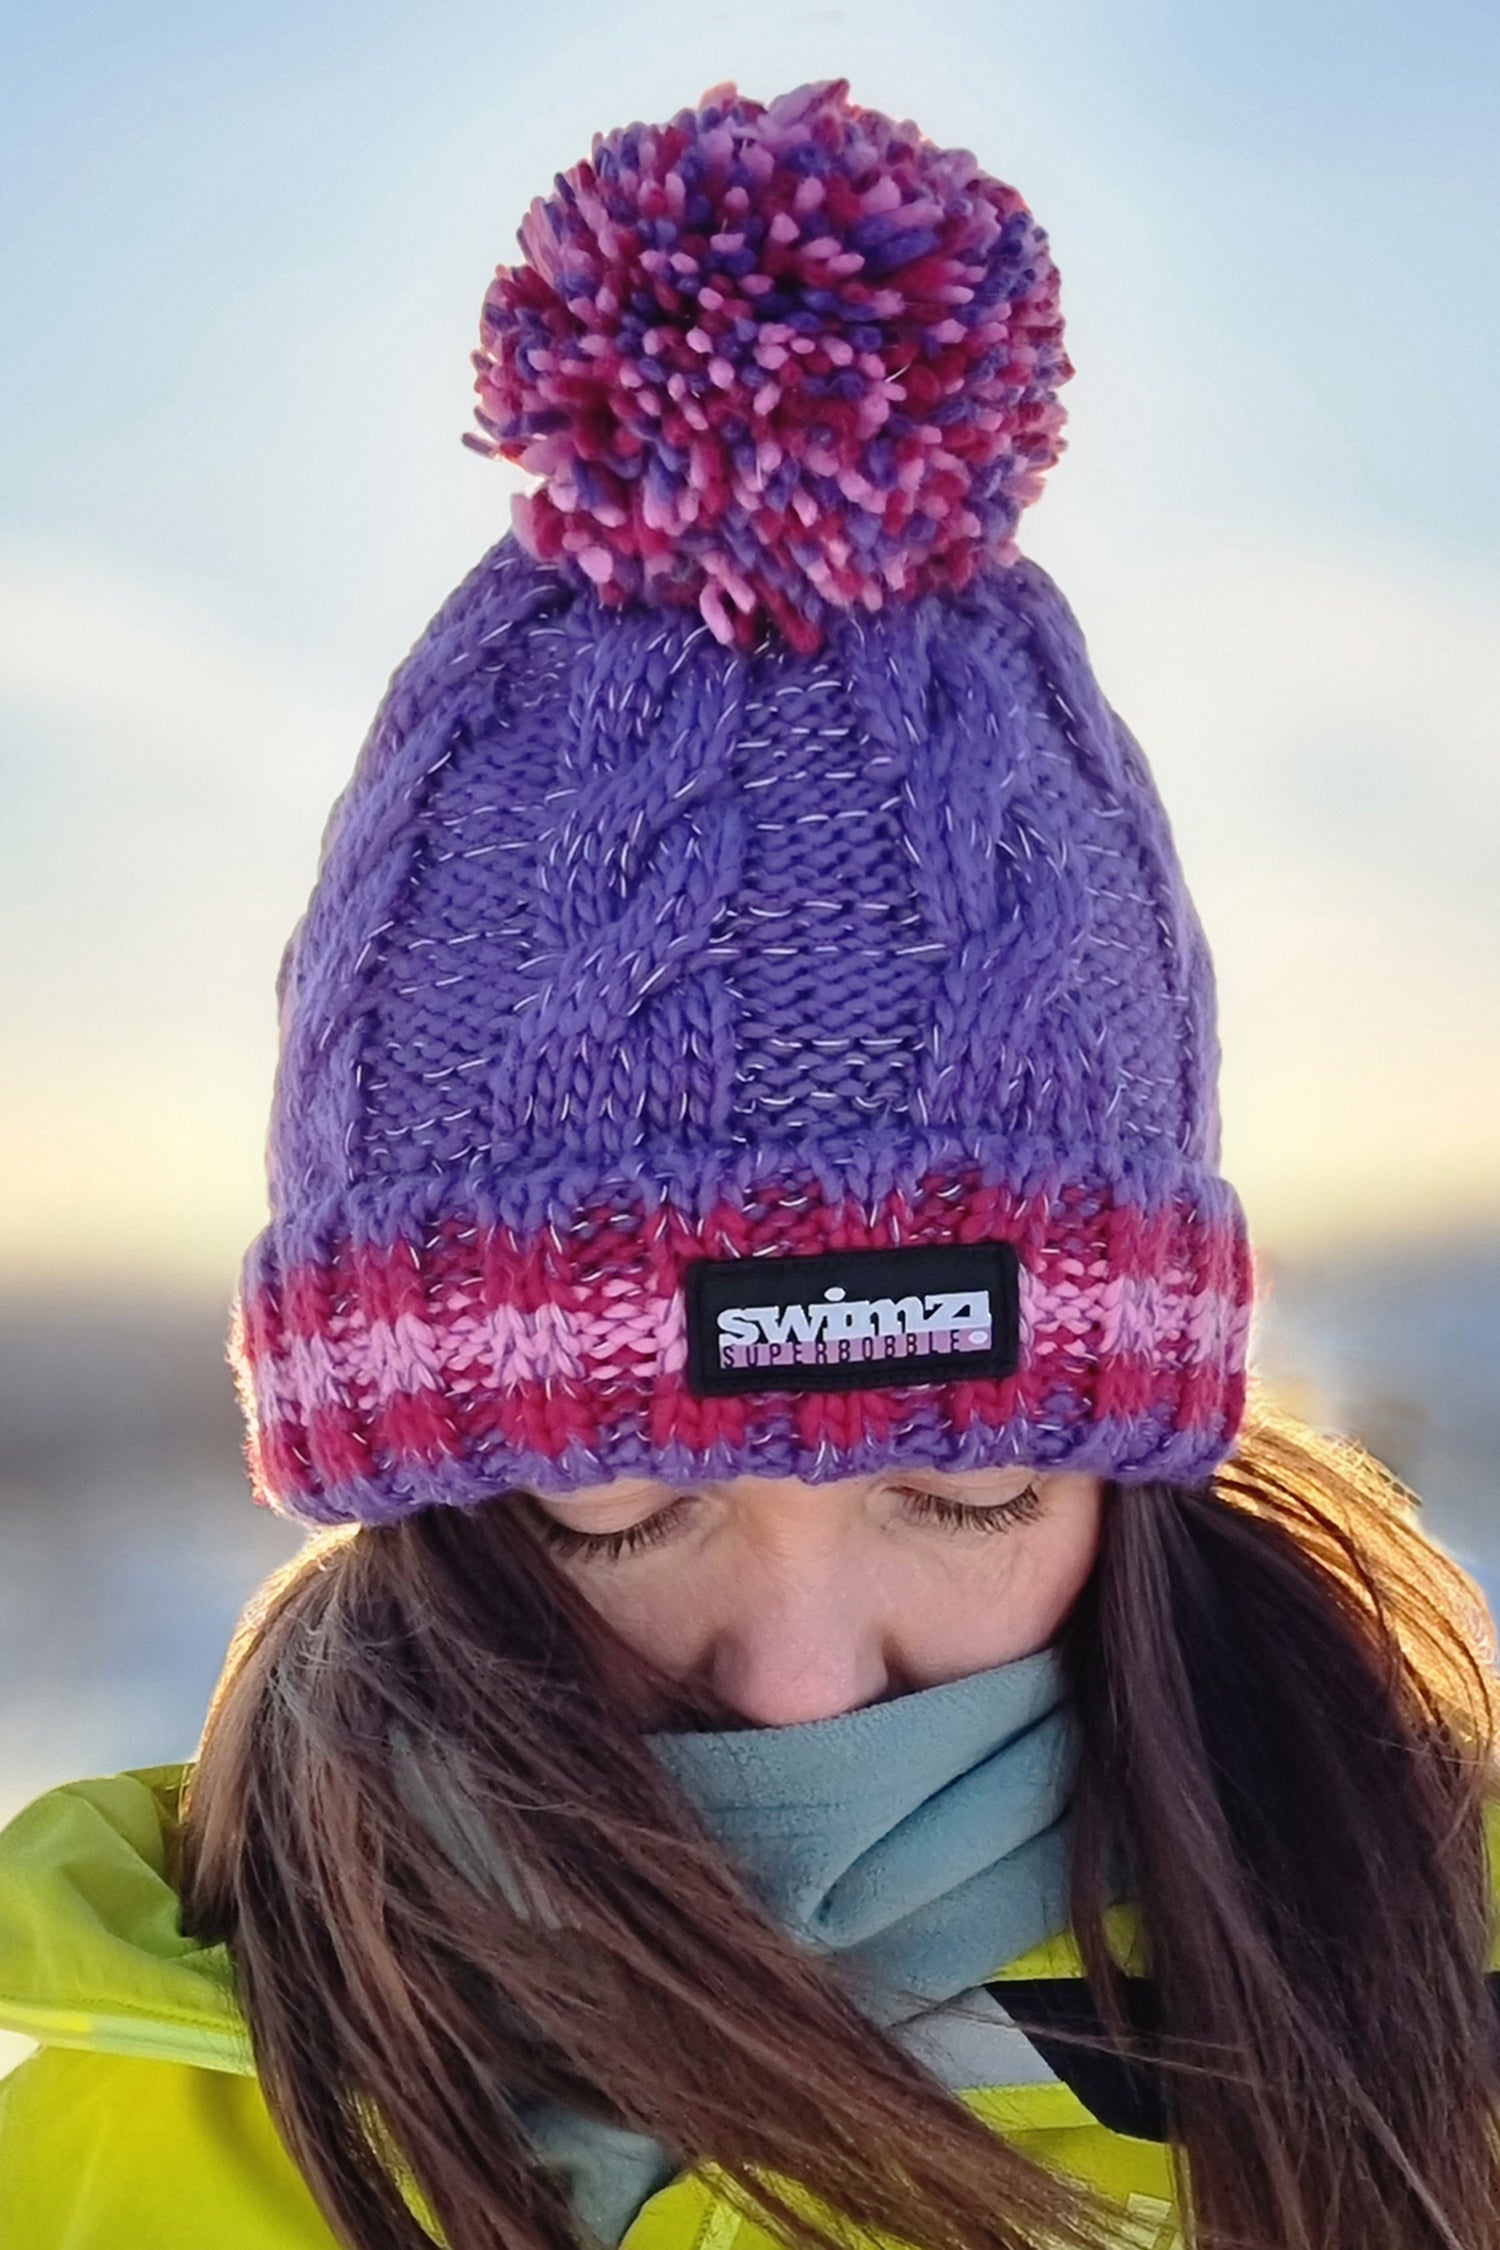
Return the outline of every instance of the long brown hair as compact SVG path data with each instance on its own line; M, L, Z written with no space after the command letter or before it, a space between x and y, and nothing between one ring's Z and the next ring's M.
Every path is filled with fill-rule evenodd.
M531 1530L534 1502L513 1492L468 1512L431 1509L395 1526L322 1536L263 1589L237 1635L188 1788L183 1869L186 1926L230 1944L271 2114L336 2233L355 2250L423 2250L434 2224L452 2250L572 2250L578 2240L562 2190L534 2161L515 2105L537 2094L655 2137L800 2250L845 2250L849 2223L924 2250L1100 2245L1115 2238L1107 2202L1026 2159L858 2013L829 1973L766 1919L642 1739L648 1725L724 1722L623 1647ZM1416 1527L1412 1497L1367 1454L1255 1403L1233 1458L1207 1485L1111 1487L1097 1567L1062 1636L1083 1733L1073 1871L1073 1918L1098 2007L1123 2045L1130 2033L1103 1915L1127 1866L1158 1998L1178 2193L1193 2240L1294 2250L1500 2250L1493 2034L1484 1977L1490 1934L1483 1823L1496 1749L1493 1652L1476 1589ZM424 1781L484 1843L478 1869L435 1845L401 1766L415 1752Z

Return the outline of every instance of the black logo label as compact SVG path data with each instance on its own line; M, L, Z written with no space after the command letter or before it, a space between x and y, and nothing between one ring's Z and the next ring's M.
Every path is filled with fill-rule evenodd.
M843 1390L1012 1374L1019 1358L1019 1260L1009 1242L988 1241L830 1252L814 1256L774 1256L694 1261L686 1271L688 1389L701 1396L768 1390Z

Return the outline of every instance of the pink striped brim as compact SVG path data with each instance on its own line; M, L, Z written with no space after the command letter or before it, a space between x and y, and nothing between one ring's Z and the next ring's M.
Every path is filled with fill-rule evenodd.
M1023 1190L992 1179L979 1164L940 1165L870 1203L805 1176L762 1185L752 1202L718 1200L694 1217L689 1198L613 1190L546 1224L522 1229L447 1196L394 1232L331 1215L313 1248L292 1249L268 1228L247 1256L230 1347L247 1415L249 1471L259 1500L306 1522L388 1522L427 1504L472 1505L513 1487L558 1494L629 1472L678 1485L755 1473L827 1482L892 1464L961 1468L1013 1463L1088 1471L1123 1481L1201 1482L1229 1453L1243 1413L1253 1271L1244 1215L1233 1189L1218 1175L1186 1163L1147 1193L1135 1182L1050 1177ZM684 1277L692 1260L985 1240L1013 1242L1020 1261L1021 1355L1013 1375L822 1392L761 1391L701 1398L687 1388Z

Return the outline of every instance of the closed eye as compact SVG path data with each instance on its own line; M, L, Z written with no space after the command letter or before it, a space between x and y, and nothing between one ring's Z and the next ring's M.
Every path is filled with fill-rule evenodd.
M679 1522L693 1504L694 1495L685 1495L624 1529L600 1533L586 1533L564 1524L544 1510L533 1510L533 1520L544 1543L564 1554L613 1561L658 1544L673 1536Z
M538 1507L532 1517L544 1543L564 1555L613 1562L653 1547L675 1536L694 1506L696 1495L686 1494L628 1527L603 1533L580 1532ZM1004 1532L1020 1522L1034 1520L1045 1504L1034 1481L1019 1493L999 1502L973 1504L916 1488L896 1489L909 1517L954 1532L971 1530L982 1533Z
M920 1518L938 1523L951 1530L1004 1531L1019 1522L1033 1520L1041 1511L1044 1503L1036 1484L1032 1483L1021 1492L1002 1501L978 1504L960 1502L949 1497L918 1490L907 1490L903 1495L911 1512Z

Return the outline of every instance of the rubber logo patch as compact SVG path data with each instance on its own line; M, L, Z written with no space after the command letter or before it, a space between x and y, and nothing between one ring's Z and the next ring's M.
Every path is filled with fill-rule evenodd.
M688 1388L699 1397L768 1390L827 1391L1004 1376L1016 1371L1019 1353L1019 1263L1012 1243L995 1241L831 1252L820 1255L696 1260L686 1272Z

